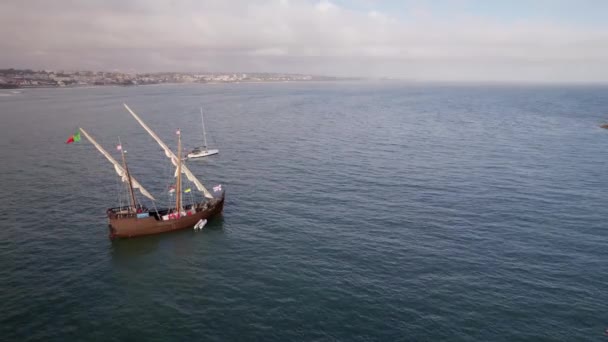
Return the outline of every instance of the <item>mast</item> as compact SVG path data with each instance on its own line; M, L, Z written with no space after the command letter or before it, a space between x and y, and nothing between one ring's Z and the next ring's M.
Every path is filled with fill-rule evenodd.
M177 217L179 218L181 214L181 167L182 163L181 158L181 133L179 129L177 130L178 140L178 147L177 166L177 170L176 193L176 205Z
M130 174L127 164L124 150L121 143L120 138L118 138L119 142L119 149L121 153L124 168L126 173L129 192L131 205L130 208L133 212L137 212L137 204L132 184L132 180Z
M207 146L206 133L204 121L203 112L202 107L200 108L201 114L202 125L203 135L203 142L204 142L203 146L205 151L207 151Z
M122 165L117 161L100 145L95 141L93 137L88 134L83 128L79 128L81 132L85 137L114 167L115 171L120 178L122 182L127 182L127 177L126 172ZM130 175L131 187L140 190L141 194L153 201L156 199L133 177Z
M177 166L177 159L178 159L175 155L163 141L143 122L139 116L132 111L126 104L123 104L126 109L143 128L148 132L164 151L166 156L170 159L173 165ZM203 192L204 196L209 199L213 199L214 197L194 175L188 168L186 165L182 165L181 171L185 174L187 179L194 183L196 187L199 191Z

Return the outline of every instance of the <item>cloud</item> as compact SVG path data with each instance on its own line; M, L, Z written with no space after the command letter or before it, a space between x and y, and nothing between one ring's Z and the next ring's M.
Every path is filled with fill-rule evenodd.
M316 9L320 12L327 12L337 8L337 6L328 1L319 1L315 6Z
M24 0L0 2L0 27L4 33L0 39L0 66L60 68L131 69L142 71L168 70L217 71L267 71L320 73L344 76L388 76L420 79L602 81L608 80L608 32L607 28L573 27L550 21L522 21L500 22L495 19L456 11L450 16L434 14L434 10L420 6L407 9L401 15L377 8L362 10L349 9L329 1L282 0L258 1L198 1L192 0L174 1L146 0L124 1L58 1Z

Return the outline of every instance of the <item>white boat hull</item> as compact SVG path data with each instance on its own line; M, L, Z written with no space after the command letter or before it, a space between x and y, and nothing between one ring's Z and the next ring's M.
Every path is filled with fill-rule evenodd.
M219 153L219 150L215 149L208 149L210 150L205 150L198 152L192 152L187 155L188 159L199 158L210 156L210 155L214 155Z
M194 230L196 230L203 229L207 223L207 221L206 219L202 219L197 222L198 223L194 226Z

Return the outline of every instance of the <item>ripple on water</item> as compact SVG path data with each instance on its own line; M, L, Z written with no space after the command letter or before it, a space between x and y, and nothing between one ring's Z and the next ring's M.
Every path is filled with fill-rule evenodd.
M0 236L0 332L7 340L198 340L220 341L231 340L505 340L597 340L605 327L607 237L604 231L607 176L604 164L605 132L596 128L599 114L608 106L607 89L588 87L498 87L429 85L390 83L308 83L304 84L209 85L78 89L71 90L37 89L0 100L3 138L0 143L4 179ZM228 192L223 218L212 220L203 232L186 231L125 241L108 241L104 208L116 204L119 185L112 170L88 143L64 145L65 138L78 126L86 127L109 151L119 135L128 150L133 173L164 205L172 200L165 194L173 172L156 144L120 107L125 100L173 147L174 121L182 127L185 147L200 144L198 106L204 105L208 132L221 152L212 159L189 162L190 168L208 184L223 184Z

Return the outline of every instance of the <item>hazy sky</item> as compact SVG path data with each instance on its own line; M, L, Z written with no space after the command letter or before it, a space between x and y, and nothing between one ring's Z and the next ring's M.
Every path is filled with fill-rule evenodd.
M193 0L172 1L150 0L70 0L1 0L0 8L0 67L137 71L242 71L312 73L325 75L391 77L425 80L463 80L575 82L608 82L608 0L414 0L392 1L370 0L269 0L265 1Z

